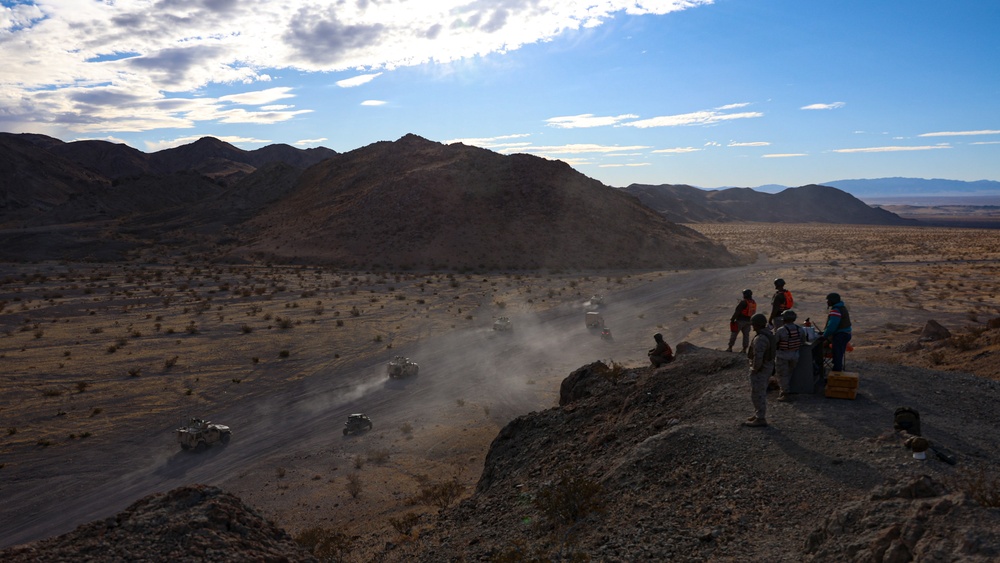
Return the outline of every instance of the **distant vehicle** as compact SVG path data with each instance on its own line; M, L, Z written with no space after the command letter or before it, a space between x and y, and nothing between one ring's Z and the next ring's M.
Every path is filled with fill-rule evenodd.
M492 328L494 331L498 331L502 332L511 331L513 327L510 318L505 316L501 316L494 320Z
M370 419L367 415L360 413L355 413L348 416L343 432L345 436L351 433L357 433L363 431L372 430L373 425Z
M603 340L609 341L613 341L613 339L610 328L604 327L606 328L603 328L600 335Z
M586 313L585 318L586 325L588 329L600 329L604 328L604 321L602 316L600 313L591 311Z
M590 299L590 304L593 305L603 305L604 303L604 296L601 294L594 294Z
M175 432L182 449L200 452L217 443L228 444L231 438L232 431L228 426L214 423L202 419L192 418L186 426L176 429Z
M417 375L419 370L418 364L403 356L396 356L387 364L387 372L389 377L394 379L411 377Z

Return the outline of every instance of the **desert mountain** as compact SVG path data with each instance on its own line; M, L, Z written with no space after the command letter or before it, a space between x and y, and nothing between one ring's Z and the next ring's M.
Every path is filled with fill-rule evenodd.
M305 171L290 195L263 210L240 230L240 239L254 241L238 252L274 259L337 263L355 266L477 268L597 268L701 267L733 263L727 251L692 230L668 222L633 198L577 172L564 163L521 154L505 156L484 149L462 145L444 145L409 134L395 142L380 142L330 158Z
M623 189L673 222L769 222L802 223L814 222L846 224L899 225L917 225L916 221L902 218L886 210L871 207L850 194L830 186L812 185L786 189L776 194L759 192L749 188L730 188L722 190L704 190L685 185L649 185L633 184Z

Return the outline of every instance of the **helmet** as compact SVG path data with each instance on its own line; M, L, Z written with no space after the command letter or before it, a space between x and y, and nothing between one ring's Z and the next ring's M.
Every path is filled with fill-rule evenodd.
M827 303L831 306L841 301L841 296L837 293L831 293L826 296Z
M655 341L659 341L663 340L662 334L661 333L657 333L653 335Z
M748 298L752 297L752 291L749 289L744 289L742 293L742 294L744 298Z
M797 319L797 315L794 310L788 309L790 310L785 310L782 314L782 319L786 322L793 322Z
M761 313L757 313L751 317L751 323L753 327L757 328L761 328L767 325L767 317Z
M776 288L780 288L784 286L786 281L781 278L776 278L773 283Z

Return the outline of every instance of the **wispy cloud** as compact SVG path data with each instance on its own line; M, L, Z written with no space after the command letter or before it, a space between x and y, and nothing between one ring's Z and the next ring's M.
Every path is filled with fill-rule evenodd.
M968 143L971 145L987 145L1000 144L1000 141L979 141L981 142L976 142Z
M690 147L677 147L675 148L659 149L651 151L652 153L665 154L681 154L701 151L702 149Z
M944 149L948 149L953 148L949 145L943 144L942 145L920 146L889 146L875 147L857 148L835 149L831 152L840 153L872 153L893 152L920 151Z
M517 151L527 153L542 155L581 154L602 153L602 154L641 150L649 149L649 146L636 145L628 146L589 144L565 144L567 145L549 146L524 146ZM509 151L499 151L502 152L511 152Z
M933 137L956 136L967 136L990 135L995 135L1000 134L1000 130L973 130L971 131L936 132L920 134L918 137Z
M705 125L710 125L732 120L758 118L765 114L758 112L749 112L727 113L723 111L706 110L691 113L663 116L623 123L620 126L642 128Z
M731 142L726 146L731 147L759 147L770 146L771 144L770 142L759 141L755 142Z
M772 154L768 154L762 155L762 158L781 158L804 157L809 155L806 153L776 153Z
M357 87L368 83L383 74L380 72L378 73L361 75L346 79L340 80L335 82L336 85L342 88L348 88Z
M272 103L276 101L294 97L289 87L276 87L268 89L221 96L217 99L222 102L229 102L244 105L263 105Z
M639 167L650 166L653 164L646 162L639 163L605 164L598 165L599 168L609 168L632 167Z
M625 120L638 118L638 115L626 114L615 116L596 116L592 114L580 114L582 115L554 117L545 120L548 126L562 129L585 128L612 126L620 123Z
M299 146L313 145L321 143L328 140L327 138L323 137L322 138L310 139L305 139L299 140L294 142L294 145Z
M844 102L835 102L831 103L817 103L804 106L799 109L806 110L827 110L838 109L843 107L847 104Z
M48 1L4 3L0 15L4 62L0 69L0 130L9 130L9 124L63 127L75 131L140 131L164 127L191 127L193 119L159 105L163 98L203 92L209 84L252 84L273 80L265 71L339 72L365 69L357 76L336 82L339 87L359 86L392 69L431 62L444 63L496 53L504 53L551 40L570 31L597 27L619 15L664 14L712 3L712 0L660 0L653 2L605 0L600 3L550 0L493 2L397 0L390 9L378 8L375 2L317 2L313 0L177 0L158 2L75 2ZM137 100L126 107L104 96L100 105L78 105L71 99L74 92L103 90L110 86L132 94ZM239 95L217 103L262 105L270 102Z
M363 100L360 105L365 106L380 106L385 105L388 103L386 101L378 100Z

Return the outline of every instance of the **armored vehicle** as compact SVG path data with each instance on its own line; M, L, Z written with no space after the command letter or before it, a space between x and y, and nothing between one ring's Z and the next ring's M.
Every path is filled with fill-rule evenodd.
M588 329L600 329L604 327L604 321L602 316L599 312L586 312L585 317L586 325Z
M399 378L404 378L418 375L419 368L418 364L403 356L396 356L387 364L387 372L389 377L394 379Z
M184 450L193 450L197 452L203 451L209 446L219 443L228 444L231 438L232 431L228 426L214 423L202 419L192 418L186 426L179 428L175 431L179 443Z
M373 425L370 419L367 415L358 413L348 415L343 432L345 436L351 433L356 433L372 429Z
M512 330L512 325L511 320L507 317L503 316L496 319L495 318L492 328L495 332L496 331L504 332Z
M595 294L589 300L590 304L595 306L599 306L604 304L604 296L601 294Z

